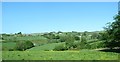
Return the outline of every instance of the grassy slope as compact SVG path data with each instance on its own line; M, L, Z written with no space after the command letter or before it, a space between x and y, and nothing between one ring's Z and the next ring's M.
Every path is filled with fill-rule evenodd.
M11 49L13 49L16 45L16 43L14 42L8 42L6 43L2 43L2 48L6 50Z
M4 38L7 39L5 41L1 43L0 41L0 44L2 44L2 48L3 46L4 50L13 49L15 46L16 44L17 43L12 41L17 41L18 43L18 39L20 41L26 40L29 40L35 44L36 44L36 46L47 43L48 42L47 39L41 36L29 36L23 37L19 37L9 36L11 37L8 36Z
M110 53L106 52L108 53L104 52L97 51L87 50L81 50L79 51L3 51L3 57L2 55L3 60L117 60L118 58L118 54L116 53Z
M51 44L47 44L40 46L34 47L30 49L26 50L29 51L34 51L47 50L53 50L55 47L56 46L60 44L64 44L62 43L49 43Z

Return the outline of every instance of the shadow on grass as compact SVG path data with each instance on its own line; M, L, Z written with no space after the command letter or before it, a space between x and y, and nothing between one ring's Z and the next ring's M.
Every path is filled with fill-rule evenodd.
M98 50L100 51L107 52L111 52L120 53L120 49L104 49L102 50Z

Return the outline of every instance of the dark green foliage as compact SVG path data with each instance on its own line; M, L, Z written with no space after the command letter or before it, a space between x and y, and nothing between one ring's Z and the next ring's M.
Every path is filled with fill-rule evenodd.
M53 38L56 39L60 39L60 37L61 36L57 35Z
M72 45L73 48L77 48L78 47L80 42L74 42Z
M91 37L93 39L98 39L100 35L98 34L100 33L93 33Z
M41 35L49 39L54 39L55 37L56 36L52 33L47 33L43 35Z
M51 32L52 33L48 33L41 36L43 36L49 39L60 39L60 36L59 35L55 35L55 34Z
M59 34L60 33L64 33L60 31L56 32Z
M83 34L83 36L87 36L88 32L86 30Z
M100 33L101 37L99 37L99 40L105 40L109 37L108 36L107 32L102 32L104 33Z
M77 49L85 49L86 48L86 44L88 43L85 42L79 42L79 46L78 44Z
M106 34L105 32L106 38L105 39L107 42L106 41L107 47L113 48L114 47L120 47L120 15L116 16L114 19L115 21L111 23L107 23L109 24L106 28L105 26Z
M86 42L87 41L86 36L81 36L81 42Z
M16 48L15 46L16 50L18 50L23 51L30 48L34 47L34 44L30 41L18 41L16 44Z
M17 34L22 34L22 32L18 32Z
M60 36L60 42L65 42L66 40L65 36Z
M57 51L61 51L68 50L66 46L63 44L61 44L57 46L52 50Z
M74 36L75 40L79 40L81 39L77 36Z
M68 49L69 49L73 46L72 45L74 42L75 41L74 36L73 36L69 34L65 36L66 40L65 38L65 44Z

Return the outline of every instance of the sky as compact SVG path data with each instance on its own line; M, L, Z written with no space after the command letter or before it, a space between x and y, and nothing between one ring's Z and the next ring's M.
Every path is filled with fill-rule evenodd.
M109 22L113 22L113 16L115 16L117 14L118 10L118 3L116 2L3 2L2 5L2 33L15 33L19 32L26 33L36 33L45 32L49 32L56 31L54 32L61 31L65 32L70 31L76 31L80 32L87 31L98 31L103 30L103 27L107 25L104 25Z

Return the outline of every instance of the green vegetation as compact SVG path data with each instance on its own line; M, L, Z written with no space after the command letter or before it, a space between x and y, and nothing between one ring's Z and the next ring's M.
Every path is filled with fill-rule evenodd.
M81 50L79 51L9 51L11 52L7 51L3 51L3 60L32 60L30 59L35 60L117 60L118 58L117 53L109 53L96 51L88 50Z
M61 51L68 50L68 48L64 45L66 44L60 44L54 47L56 48L52 49L55 51Z
M16 45L16 43L12 42L8 42L6 43L2 43L2 50L4 51L8 51L13 50Z
M29 41L20 41L16 43L16 48L15 46L16 50L18 50L23 51L30 48L34 47L33 43Z
M27 50L28 51L50 51L54 49L55 47L56 46L60 44L65 44L63 43L50 43L48 44L47 44L35 47L32 48Z
M104 39L106 40L107 46L108 47L112 48L116 47L120 47L120 15L117 15L114 19L115 21L111 23L107 23L110 24L106 27L105 28L105 33L106 37Z
M54 32L41 33L31 34L24 34L21 32L13 34L2 34L2 36L0 42L2 44L3 56L3 60L116 60L118 59L118 55L120 52L120 17L119 15L114 18L116 20L110 24L106 27L105 26L105 30L101 31L87 32L89 31L82 32L78 32L74 31L70 32L60 32L62 31Z

